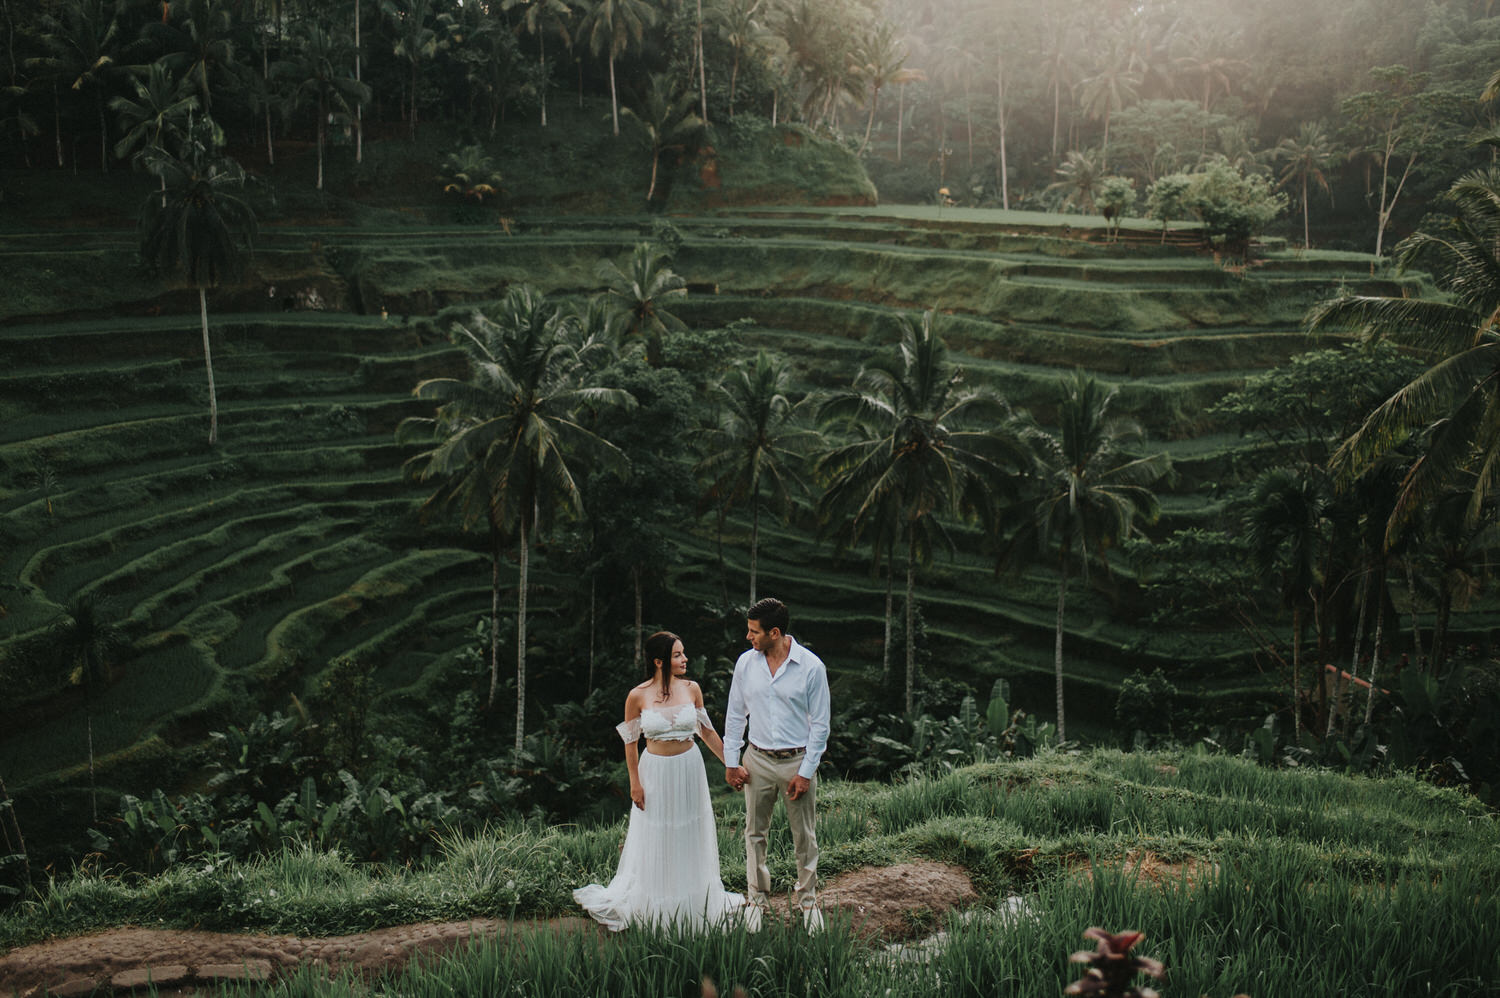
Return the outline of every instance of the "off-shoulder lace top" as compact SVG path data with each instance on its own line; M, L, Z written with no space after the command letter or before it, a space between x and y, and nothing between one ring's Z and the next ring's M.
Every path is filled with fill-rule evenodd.
M633 743L643 734L650 740L682 741L692 739L700 726L712 729L712 723L706 711L690 703L660 709L646 708L638 717L618 724L615 728L624 742Z

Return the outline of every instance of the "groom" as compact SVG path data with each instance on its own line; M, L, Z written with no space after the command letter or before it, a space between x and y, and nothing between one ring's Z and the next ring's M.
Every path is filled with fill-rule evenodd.
M767 598L758 601L747 611L747 640L751 646L737 661L728 697L723 743L727 782L736 790L746 789L747 924L752 931L758 928L772 882L766 858L766 839L776 799L784 797L798 868L795 891L806 929L816 932L823 924L816 896L817 847L815 833L816 770L825 751L830 729L830 698L824 662L788 634L789 610L779 599Z

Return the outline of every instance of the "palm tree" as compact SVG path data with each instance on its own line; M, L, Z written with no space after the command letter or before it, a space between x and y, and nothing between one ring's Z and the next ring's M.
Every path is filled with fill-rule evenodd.
M30 883L30 863L24 839L17 819L15 815L14 800L9 794L4 781L0 777L0 813L3 813L4 820L0 822L0 835L3 839L7 855L19 858L21 870L18 880L20 885L19 893L24 895Z
M116 114L125 133L114 146L114 155L122 160L133 153L138 158L151 146L173 154L178 153L194 111L199 108L198 98L193 94L191 81L185 78L176 80L163 62L155 62L146 67L144 80L136 78L131 81L136 97L116 96L109 101L109 106ZM161 179L163 198L165 193L165 177Z
M1283 138L1275 150L1276 157L1285 161L1279 179L1279 188L1295 184L1299 190L1304 220L1304 249L1310 248L1308 192L1310 186L1315 184L1326 193L1332 193L1326 172L1333 162L1336 154L1321 123L1303 122L1297 138Z
M645 0L593 0L584 17L580 32L587 40L591 52L597 57L603 55L607 56L611 98L613 135L619 136L619 109L615 69L618 58L642 42L645 28L654 24L657 17L657 9Z
M189 126L183 160L152 150L147 158L147 169L165 179L166 197L150 196L141 220L140 254L147 265L159 271L179 276L198 291L202 336L210 406L209 445L217 444L217 407L205 291L223 279L237 275L245 264L255 232L255 213L230 190L242 186L245 174L238 164L217 155L223 138L211 122L200 118Z
M1114 39L1100 63L1095 67L1095 74L1080 81L1079 91L1083 109L1090 117L1103 120L1104 129L1101 147L1101 169L1106 164L1111 114L1134 100L1142 80L1134 50Z
M818 508L824 519L847 513L851 538L872 537L879 542L893 528L906 546L906 640L905 709L912 711L915 679L915 595L917 562L930 563L934 542L952 547L941 517L980 509L1001 489L1021 455L1014 440L996 428L1007 424L1010 410L1000 398L987 391L964 387L962 373L950 365L945 345L935 330L935 312L927 311L916 329L903 317L897 352L871 360L857 376L851 390L826 399L819 407L820 420L829 427L846 426L854 429L855 437L828 450L818 460L818 472L828 486Z
M756 17L765 0L724 0L715 10L719 25L720 35L730 46L733 53L729 89L729 114L733 118L739 71L743 57L766 43L771 34Z
M1282 605L1293 613L1292 638L1291 708L1295 740L1301 740L1301 645L1307 611L1318 611L1323 573L1319 566L1328 541L1330 499L1322 481L1309 469L1300 472L1281 467L1262 476L1255 485L1245 525L1253 556L1261 570L1278 578Z
M689 110L693 100L692 95L684 91L676 91L671 76L664 74L652 74L649 86L638 110L626 107L622 110L626 116L638 122L651 146L652 156L651 178L646 197L648 203L653 200L662 152L680 150L686 146L686 140L703 127L705 121Z
M1355 329L1368 341L1389 339L1428 358L1432 365L1382 403L1335 452L1330 466L1344 481L1355 477L1410 439L1419 438L1421 453L1404 478L1386 533L1387 546L1417 512L1460 481L1471 490L1466 520L1473 526L1500 489L1500 336L1493 321L1500 308L1500 266L1493 249L1500 237L1500 167L1492 166L1463 175L1444 196L1454 211L1446 233L1417 232L1397 246L1396 261L1401 270L1419 263L1431 274L1446 299L1346 296L1319 303L1309 314L1310 329Z
M439 403L435 417L405 419L398 429L399 440L429 439L437 445L407 462L419 480L439 484L427 506L455 508L466 530L482 523L490 530L492 550L492 654L489 705L493 708L498 688L498 564L505 539L518 542L516 752L523 748L526 695L526 635L530 546L563 518L582 514L582 498L577 476L581 461L594 468L625 471L625 455L579 422L580 412L597 407L629 407L635 400L625 391L593 385L581 357L578 325L531 286L512 287L493 320L476 311L467 326L457 324L452 333L469 356L469 379L440 378L423 381L414 389L414 396Z
M1023 430L1034 454L1029 495L1023 500L1030 513L1014 528L1011 545L1019 543L1055 553L1058 576L1054 645L1055 693L1059 744L1066 740L1063 642L1068 583L1075 555L1085 581L1093 564L1108 569L1108 549L1131 536L1142 522L1154 522L1160 505L1151 487L1171 470L1165 453L1136 457L1127 452L1127 446L1144 438L1144 430L1135 420L1108 414L1118 389L1103 389L1096 380L1080 373L1063 385L1058 416L1061 426L1054 434L1032 423Z
M162 60L185 79L197 82L204 112L213 113L214 82L230 87L237 85L242 72L234 41L235 24L231 7L213 0L180 0L166 9L170 16L146 26L145 33L166 48Z
M122 42L115 4L109 0L66 0L55 13L43 13L38 22L40 30L35 40L45 55L25 60L28 67L39 70L50 83L52 89L57 164L64 164L59 89L82 94L91 93L95 98L100 136L101 170L108 170L108 133L105 96L109 77L117 72L116 57Z
M1056 172L1059 179L1046 187L1047 192L1062 192L1064 207L1072 206L1086 214L1095 212L1095 196L1105 176L1102 164L1102 157L1095 159L1096 150L1090 149L1085 151L1070 150Z
M419 73L422 63L447 47L449 39L446 26L450 21L442 21L437 28L436 0L382 0L382 10L395 35L392 53L409 65L408 123L410 139L415 140L418 122Z
M572 42L569 30L573 9L565 0L503 0L502 9L509 11L518 6L525 6L522 23L527 32L539 40L539 67L540 123L545 128L547 124L547 109L546 98L549 76L546 58L545 40L549 33L558 36L564 46L571 46Z
M311 103L316 113L316 143L317 157L316 190L323 190L325 150L327 127L330 122L348 121L351 105L357 106L371 99L371 89L352 77L343 68L351 52L347 42L314 22L299 22L292 57L274 66L274 74L292 85L288 103L292 109Z
M118 626L107 619L107 610L93 594L83 593L72 599L53 628L52 636L53 646L69 676L69 683L83 688L90 785L92 819L98 821L96 793L95 762L92 728L92 705L99 685L105 681L116 656L128 643Z
M760 350L750 365L742 366L715 386L714 395L718 416L703 438L704 455L697 468L711 479L711 489L725 509L737 502L748 502L751 518L748 607L757 599L757 565L760 511L763 503L784 514L790 510L794 495L803 489L796 462L821 442L821 436L800 420L806 405L791 401L791 367Z
M861 51L862 61L861 76L870 93L870 106L863 138L857 154L863 156L869 144L881 91L887 86L905 81L912 78L905 73L904 65L909 53L899 41L891 24L880 22L870 32Z
M647 362L654 367L660 366L663 359L662 337L667 333L685 328L685 323L667 309L665 299L686 296L686 281L669 268L670 253L649 243L636 244L625 269L612 261L602 261L597 268L597 276L604 283L606 299L612 313L614 332L623 339L640 336L645 338Z

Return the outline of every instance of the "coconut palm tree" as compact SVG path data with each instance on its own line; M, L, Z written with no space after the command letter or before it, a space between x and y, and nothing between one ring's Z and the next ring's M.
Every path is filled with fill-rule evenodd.
M639 124L651 148L652 156L651 178L646 197L648 203L654 199L661 157L664 152L686 148L688 139L703 127L704 121L689 109L693 101L691 93L677 90L669 74L651 74L649 85L637 110L627 106L621 112Z
M52 629L52 646L67 671L70 684L83 688L92 819L98 821L96 793L95 760L92 726L93 703L99 687L108 677L108 672L127 642L120 628L109 620L106 607L91 593L82 593L71 600Z
M238 274L246 263L255 233L255 217L251 208L232 192L243 185L244 172L237 164L218 155L223 136L211 122L202 117L190 124L184 144L184 158L178 159L153 148L146 158L146 168L165 179L166 198L153 194L146 202L140 225L142 260L157 271L185 279L198 293L210 412L209 445L217 444L217 406L206 300L206 289Z
M547 107L546 96L549 78L545 42L549 34L556 35L565 47L572 45L570 30L574 7L563 0L503 0L502 9L508 11L520 7L524 8L521 21L525 31L537 38L539 46L539 86L540 124L547 127Z
M869 90L869 110L864 134L857 155L863 156L869 144L881 91L889 85L901 83L912 78L903 70L909 52L896 36L894 28L889 23L879 22L870 31L860 52L862 59L861 78Z
M171 72L163 62L155 62L144 68L145 79L135 78L131 81L136 97L117 96L110 99L109 106L116 114L124 133L114 146L114 156L122 159L134 155L138 160L149 147L156 147L172 155L181 151L180 146L199 103L191 81L185 78L174 79ZM165 197L165 178L161 177L161 189Z
M745 55L754 52L769 43L772 35L758 16L767 0L723 0L713 11L721 38L728 43L732 51L731 70L729 88L729 115L733 118L740 66Z
M1102 119L1104 127L1100 159L1101 169L1107 164L1107 157L1110 123L1113 112L1122 108L1135 99L1142 80L1136 53L1119 39L1113 39L1110 43L1102 59L1096 64L1094 74L1080 81L1079 94L1084 113L1095 119Z
M450 39L448 27L451 23L447 16L437 14L437 0L382 0L382 11L394 36L392 51L397 58L407 63L409 68L408 97L408 126L410 139L415 140L418 126L418 100L421 65L447 47Z
M1335 452L1330 467L1344 480L1352 479L1409 440L1419 438L1421 453L1407 473L1387 528L1387 546L1419 510L1460 481L1471 489L1467 517L1473 526L1500 490L1500 340L1493 318L1500 310L1500 264L1493 250L1500 240L1500 167L1492 166L1461 176L1444 196L1453 213L1446 232L1416 232L1397 246L1396 263L1401 269L1421 264L1445 294L1443 299L1346 296L1318 303L1308 316L1312 330L1354 329L1370 342L1386 339L1423 355L1432 365L1382 403Z
M685 328L685 324L667 308L667 299L686 296L686 281L669 268L670 253L650 243L641 243L636 245L624 269L613 261L602 261L597 268L597 276L605 286L606 301L611 312L614 331L622 340L640 336L645 339L647 362L654 368L662 363L662 337L667 333Z
M1310 186L1316 185L1326 193L1332 193L1326 173L1337 155L1321 123L1305 122L1300 126L1298 138L1283 138L1275 150L1275 157L1285 161L1279 177L1279 187L1295 185L1299 190L1304 222L1304 249L1310 248L1309 208L1308 195Z
M759 519L762 504L784 514L790 511L795 497L805 489L797 463L821 442L822 436L803 422L806 403L793 402L791 368L761 350L751 363L740 367L717 384L712 392L718 415L704 435L698 471L711 479L711 489L724 509L740 502L747 502L751 516L748 607L756 602Z
M611 98L613 135L619 136L619 106L616 79L616 61L634 46L641 45L646 28L656 23L657 9L645 0L594 0L586 9L579 35L587 40L588 46L595 57L603 56L607 58Z
M212 113L214 92L239 86L243 72L236 49L234 35L236 27L231 6L214 0L180 0L166 8L167 16L160 22L152 22L145 27L145 34L165 50L162 59L173 71L197 86L204 112Z
M945 345L935 329L935 312L927 311L918 328L902 318L900 343L895 353L874 358L857 374L852 388L822 401L818 416L826 427L850 427L855 436L820 455L816 467L827 488L818 508L824 518L847 514L851 538L885 539L892 519L906 548L906 640L905 709L912 711L915 679L915 606L917 565L930 561L935 543L952 547L942 517L977 510L991 501L1021 457L1019 444L996 428L1006 426L1010 413L1004 401L989 391L964 387L962 373L950 364Z
M123 42L115 4L109 0L67 0L57 6L56 12L43 13L38 20L39 31L34 40L44 55L25 60L25 65L49 82L52 90L57 165L64 164L59 91L91 95L95 100L100 136L101 170L108 170L108 127L106 117L106 95L110 78L119 71L116 60Z
M579 329L568 315L531 286L512 287L492 319L477 310L467 324L454 325L453 336L468 354L470 371L468 379L440 378L423 381L414 388L414 396L439 404L435 417L410 417L398 427L398 439L435 441L435 447L410 459L407 466L419 480L438 484L427 506L455 509L466 530L482 524L489 530L492 548L492 655L489 705L493 708L498 688L498 567L502 543L511 538L518 544L516 752L523 747L526 698L527 607L531 545L564 518L582 515L582 496L577 477L581 461L590 467L625 472L628 463L621 452L579 422L582 411L602 407L630 407L635 400L626 392L593 384L580 354Z
M1324 573L1322 567L1323 556L1330 539L1329 517L1331 501L1325 481L1311 469L1297 470L1280 468L1267 473L1256 482L1244 524L1254 559L1261 570L1278 579L1282 606L1292 612L1292 638L1291 707L1295 740L1301 741L1301 647L1307 612L1318 612Z
M1054 433L1028 420L1022 432L1034 452L1028 493L1022 501L1027 513L1012 527L1009 546L1024 545L1053 556L1059 573L1054 642L1055 695L1059 744L1066 740L1063 643L1069 578L1076 562L1085 581L1092 565L1108 569L1107 555L1110 548L1134 534L1140 524L1154 522L1160 505L1151 487L1171 471L1165 453L1136 457L1126 448L1144 438L1144 429L1133 419L1111 416L1109 410L1118 390L1103 388L1096 380L1080 373L1063 385L1058 415L1061 427Z
M353 52L346 40L312 21L298 22L291 57L278 62L272 72L291 86L288 102L289 111L310 104L316 113L316 190L322 190L324 185L324 163L328 123L348 122L352 106L357 106L371 99L370 88L354 78L344 68Z

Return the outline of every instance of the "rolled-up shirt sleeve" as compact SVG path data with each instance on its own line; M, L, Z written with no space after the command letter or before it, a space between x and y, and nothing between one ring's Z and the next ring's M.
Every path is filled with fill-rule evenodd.
M812 778L826 750L831 726L830 720L831 702L826 669L819 660L815 668L809 669L807 698L809 727L807 749L798 771L799 775L808 779Z
M736 664L728 696L723 735L724 764L726 768L735 768L740 765L742 751L745 744L745 734L747 719L747 711L742 673L745 665L745 659L743 655Z

